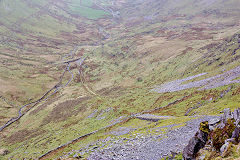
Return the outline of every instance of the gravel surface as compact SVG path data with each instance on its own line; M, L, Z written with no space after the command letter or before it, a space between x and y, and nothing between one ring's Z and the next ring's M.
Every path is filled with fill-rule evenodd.
M157 129L163 128L167 128L168 130L167 134L154 135L144 136L139 134L134 138L127 139L127 142L123 143L124 139L117 140L112 142L110 146L104 149L98 149L90 154L89 160L107 160L111 159L122 160L128 160L132 159L137 160L137 159L142 160L157 160L171 154L171 151L176 152L181 152L188 142L194 135L197 131L199 127L200 122L210 120L208 119L216 118L216 116L205 116L205 117L192 120L188 122L185 126L171 130L175 125L171 125L163 127Z
M235 83L240 83L240 80L233 80L235 79L239 77L240 77L240 66L226 72L212 77L197 81L186 83L188 84L182 84L183 82L199 77L207 74L208 73L204 73L189 77L188 77L184 79L179 79L159 86L153 89L152 90L152 91L160 93L172 92L179 91L186 89L198 87L203 87L199 89L201 90L204 89L208 89L215 88L230 84Z
M66 158L72 155L76 158L80 155L90 154L89 160L146 160L158 160L172 154L171 151L178 153L182 151L184 147L188 144L188 142L194 135L197 131L199 127L200 122L210 120L219 116L206 116L204 117L194 117L197 118L187 122L184 126L173 129L172 127L180 125L178 124L174 124L166 126L153 128L150 129L156 132L153 134L139 134L141 133L133 134L128 134L131 135L127 138L119 137L113 138L109 137L103 140L100 140L96 143L87 146L78 150L74 150L58 158ZM162 129L165 129L164 133Z

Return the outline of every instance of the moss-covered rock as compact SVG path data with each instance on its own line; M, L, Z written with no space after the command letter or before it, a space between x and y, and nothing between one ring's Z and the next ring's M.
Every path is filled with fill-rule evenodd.
M217 149L218 151L221 147L221 146L225 144L225 140L231 138L232 134L236 127L234 124L234 120L232 119L228 119L224 127L222 128L217 128L210 133L210 137L212 141L213 147Z
M204 121L206 122L201 122L200 125L199 130L205 133L209 133L210 132L209 128L208 121Z

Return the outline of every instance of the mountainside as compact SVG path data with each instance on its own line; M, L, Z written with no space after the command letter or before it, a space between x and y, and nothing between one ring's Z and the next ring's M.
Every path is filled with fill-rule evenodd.
M198 129L200 122L210 120L219 116L220 112L226 108L234 110L240 106L240 4L240 0L101 0L0 0L0 133L0 159L68 159L153 159L170 158L181 159L183 149ZM224 158L236 158L240 156L236 151ZM209 159L222 158L218 153Z

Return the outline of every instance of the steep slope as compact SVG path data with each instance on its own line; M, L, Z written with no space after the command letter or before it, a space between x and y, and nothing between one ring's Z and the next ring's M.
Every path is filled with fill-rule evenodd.
M82 53L80 53L75 49L77 45L87 45L92 44L98 41L98 34L97 27L93 27L96 25L87 24L83 21L95 22L95 19L85 19L89 17L79 17L78 15L71 12L71 8L69 4L73 5L77 2L53 1L10 1L12 2L3 0L0 5L1 9L1 26L0 30L1 38L1 46L0 50L1 62L1 96L16 105L22 105L28 103L44 94L46 91L54 86L62 73L64 67L62 60L66 60L72 57L64 57L73 50L79 54L74 57L82 56ZM7 119L17 113L16 107L11 107L6 111L13 114L5 114ZM65 81L69 77L62 79ZM92 13L97 15L100 13ZM5 106L5 102L2 102Z
M111 122L114 126L102 129L93 134L84 136L65 146L51 152L42 158L50 158L62 156L65 157L86 157L90 156L91 159L107 158L122 157L124 159L134 158L137 154L142 159L147 159L152 156L156 158L155 152L161 158L169 154L171 150L179 153L184 146L198 128L198 123L207 119L199 115L217 115L226 107L233 109L237 108L239 104L239 84L233 83L220 83L216 80L216 86L211 89L204 89L205 86L208 87L206 84L199 89L191 88L199 86L191 86L188 90L184 90L176 92L158 93L152 92L133 86L127 95L121 95L121 97L112 97L107 100L112 104L103 104L111 107L117 111L121 111L118 116L126 115L127 119L122 117ZM178 69L184 66L186 73L181 75L185 77L201 73L208 72L204 77L196 77L192 81L194 82L225 73L229 70L227 77L239 77L239 65L238 61L231 60L224 64L218 60L208 63L209 58L202 58L210 56L217 57L219 53L222 57L226 56L230 59L235 59L234 56L239 57L239 33L223 42L213 45L218 47L203 48L199 49L197 53L205 53L198 60L194 59L194 63L188 62L188 66L185 60L190 61L189 56L197 54L194 52L188 52L172 60L160 68L161 74L167 77L169 72L171 72L170 77L180 77ZM175 117L165 120L161 118L159 122L151 122L151 118L147 121L140 120L135 118L134 113L142 114L145 113L156 115L170 115ZM100 106L89 118L98 120L102 118L107 118L104 112L108 112L111 117L114 113L110 109L99 111ZM144 146L153 144L152 152L144 150ZM143 150L133 148L141 144ZM158 143L150 143L148 141L162 140ZM163 146L167 147L162 151L157 150ZM182 134L183 138L178 141L179 135L177 134ZM165 142L174 140L174 143L170 144ZM168 134L170 139L164 139ZM172 64L172 68L166 69ZM178 144L180 140L184 144ZM141 153L147 151L147 155ZM153 76L152 81L156 75L150 74ZM117 110L115 106L119 106ZM231 71L231 68L236 69ZM99 156L101 152L103 155ZM207 68L205 65L207 62ZM213 117L207 117L211 119Z
M1 93L2 97L0 103L4 108L0 110L1 124L3 124L11 118L17 116L20 106L36 100L53 87L60 84L59 90L46 100L37 103L31 110L27 112L32 106L25 108L23 117L8 127L1 131L1 146L11 152L2 158L16 159L21 158L33 159L39 157L53 159L61 156L68 157L94 157L98 152L95 147L102 149L107 145L114 150L112 143L118 143L119 136L126 143L137 136L158 135L164 136L169 131L169 127L163 126L173 125L177 128L200 115L216 115L224 108L236 109L239 105L239 59L240 55L239 42L239 1L235 0L227 1L173 1L95 1L55 0L14 2L2 0L0 5L1 19L0 32L3 38L0 49L1 63L0 71ZM171 82L187 86L187 89L159 92L163 84ZM145 121L146 117L138 119L136 115L149 114L147 120L155 116L174 116L157 122ZM206 79L216 76L209 80L217 82L209 87ZM188 78L180 83L173 81ZM160 131L155 131L162 127L167 128ZM199 86L201 80L207 82ZM171 151L163 152L162 157ZM218 79L223 79L225 83L221 83ZM201 118L193 122L199 123ZM216 77L222 73L222 77ZM83 152L77 152L82 148ZM198 73L203 75L197 77ZM109 137L106 141L102 140Z

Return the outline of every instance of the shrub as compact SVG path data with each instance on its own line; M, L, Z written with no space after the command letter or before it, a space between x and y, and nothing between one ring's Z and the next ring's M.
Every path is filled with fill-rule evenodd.
M234 124L234 120L232 119L228 119L226 124L225 124L224 128L220 129L222 128L217 128L210 133L210 136L212 140L213 147L214 147L218 150L220 150L221 146L224 145L226 139L227 139L231 138L232 134L236 127Z

